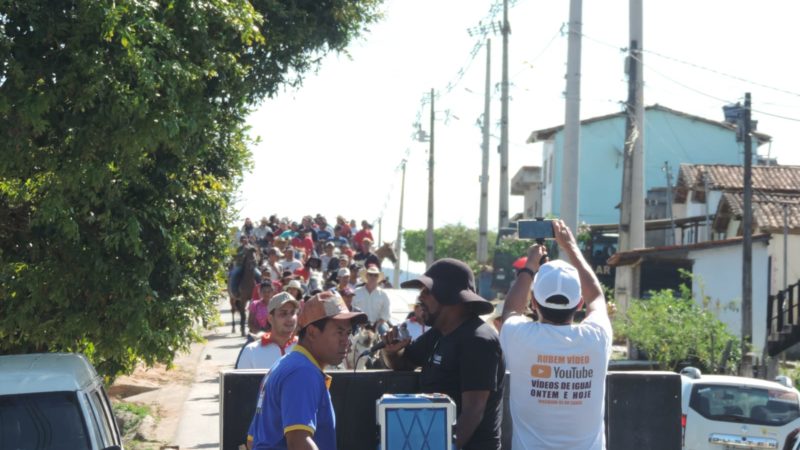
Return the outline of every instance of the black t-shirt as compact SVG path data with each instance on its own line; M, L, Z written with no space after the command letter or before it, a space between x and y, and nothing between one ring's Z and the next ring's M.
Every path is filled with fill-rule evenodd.
M380 259L373 253L366 253L358 252L353 257L354 261L358 262L363 261L363 266L367 267L374 264L380 269L381 267Z
M420 387L422 392L447 394L456 402L458 414L461 413L461 391L486 390L490 391L482 420L464 449L469 450L499 450L501 446L501 437L503 382L505 367L497 333L477 316L467 320L451 333L445 336L435 329L431 329L405 348L404 357L422 369L420 376Z

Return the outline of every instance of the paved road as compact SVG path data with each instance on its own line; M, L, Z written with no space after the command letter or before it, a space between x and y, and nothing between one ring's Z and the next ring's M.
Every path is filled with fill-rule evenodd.
M225 299L221 299L219 306L220 314L226 325L214 329L207 337L207 343L203 349L192 386L183 408L173 443L181 449L216 449L220 447L219 402L219 374L221 370L233 368L238 353L245 340L238 333L238 324L236 334L231 334L230 321L230 307Z

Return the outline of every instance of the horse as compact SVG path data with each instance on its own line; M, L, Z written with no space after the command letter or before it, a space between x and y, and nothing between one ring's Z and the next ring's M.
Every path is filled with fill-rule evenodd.
M369 351L373 345L379 341L380 337L371 326L361 326L356 333L350 336L351 347L344 361L344 365L345 369L357 371L376 369L384 369L386 368L379 350L375 355L360 356L366 351Z
M379 259L379 260L382 265L383 260L387 258L394 264L396 264L398 259L395 251L393 247L393 242L385 242L375 250L375 254Z
M238 311L240 316L240 328L241 336L245 336L246 310L247 301L251 298L253 289L255 285L255 272L258 256L258 251L255 246L247 245L243 248L243 255L241 267L241 271L238 276L238 284L235 275L230 275L235 278L229 284L229 300L231 308L232 322L232 333L235 333L235 312Z

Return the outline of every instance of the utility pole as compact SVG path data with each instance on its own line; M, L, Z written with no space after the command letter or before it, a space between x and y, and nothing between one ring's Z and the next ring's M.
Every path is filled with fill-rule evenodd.
M709 199L709 178L708 171L704 170L702 174L702 178L704 186L705 206L705 213L706 241L711 241L711 232L710 209L711 207Z
M501 101L501 132L500 155L500 184L499 217L498 228L508 227L509 217L509 190L508 167L508 151L509 133L508 129L509 121L508 102L509 104L508 53L508 42L510 31L510 25L508 19L508 0L503 0L503 24L502 29L503 43Z
M628 98L626 106L626 129L624 146L623 173L620 214L619 252L644 247L644 170L643 157L644 120L641 43L643 35L642 26L643 17L642 10L642 0L630 0L629 6L630 24L629 31L630 35L629 54L627 60L628 82ZM638 293L638 278L634 267L627 266L616 269L615 292L621 313L625 312L631 298Z
M740 374L748 377L753 375L753 361L751 356L752 338L752 150L751 127L751 95L748 91L745 95L743 118L741 122L744 142L744 170L743 229L743 264L742 287L742 366L740 370Z
M635 113L636 132L632 136L632 162L631 195L631 207L630 240L631 248L644 248L645 244L644 208L645 204L644 169L644 151L645 117L643 93L643 62L642 58L643 38L643 0L630 0L630 32L632 41L631 60L635 63L632 69L635 73L633 112Z
M382 243L382 217L380 217L377 219L378 225L378 238L377 242L380 243Z
M404 191L406 168L407 161L404 159L401 163L402 172L401 185L401 192L399 213L397 235L395 242L395 253L397 256L397 260L395 263L393 278L392 282L394 287L399 287L401 267L401 251L402 247L401 245L402 239L403 221L404 199Z
M433 221L434 207L434 137L435 115L435 98L434 89L431 89L430 96L430 102L431 106L430 115L430 130L429 153L429 170L428 203L427 227L426 238L426 266L430 267L434 260L434 225Z
M676 229L672 205L673 204L672 177L671 169L668 161L665 161L663 170L665 171L666 175L667 188L666 191L667 213L670 220L670 236L666 243L668 245L675 245L675 235Z
M488 173L489 159L490 126L491 74L490 68L491 64L491 39L487 39L486 44L486 69L484 109L482 128L483 139L482 146L482 170L480 180L481 185L480 202L479 231L479 236L477 246L477 260L479 264L486 264L488 261L488 185L489 177Z
M561 183L560 216L567 226L576 234L579 220L579 172L580 150L580 89L582 18L582 0L570 0L570 8L568 42L568 48L565 117L562 178Z

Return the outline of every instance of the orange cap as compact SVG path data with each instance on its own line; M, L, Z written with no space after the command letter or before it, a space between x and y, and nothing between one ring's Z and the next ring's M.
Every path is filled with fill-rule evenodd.
M352 312L349 310L341 297L329 292L315 295L306 301L298 317L298 326L300 330L312 323L325 318L342 319L351 319L356 323L362 323L367 321L367 315L362 312Z

